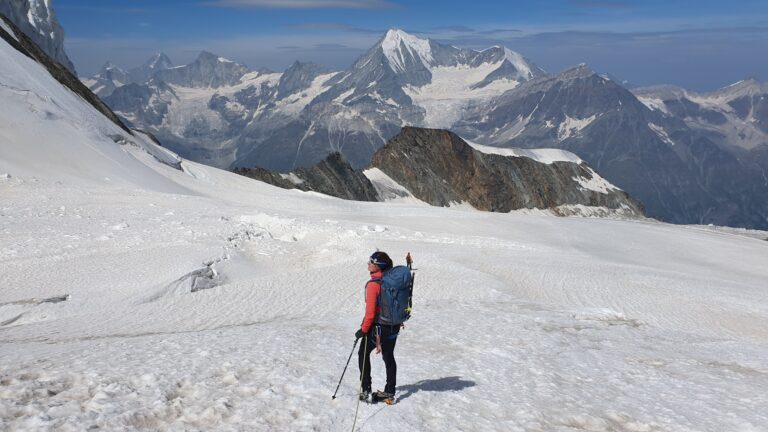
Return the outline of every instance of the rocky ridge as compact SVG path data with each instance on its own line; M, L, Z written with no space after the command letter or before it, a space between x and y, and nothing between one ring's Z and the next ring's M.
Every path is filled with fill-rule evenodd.
M237 168L233 172L286 189L298 189L304 191L313 191L344 199L362 201L379 201L379 197L372 183L359 171L353 169L340 153L333 153L324 160L310 168L301 168L289 173L280 173L261 168Z
M310 169L303 168L287 173L280 173L260 168L239 168L234 172L284 188L318 192L345 199L372 201L383 201L393 198L377 191L390 188L393 181L407 195L434 206L448 206L467 204L479 210L501 212L524 209L550 210L561 215L579 213L578 208L590 208L603 215L615 215L634 218L643 216L642 206L627 194L606 181L575 155L554 151L555 158L540 161L530 153L503 152L477 145L472 146L453 133L443 130L406 127L373 155L371 164L363 170L354 170L337 152ZM371 174L375 169L387 177L388 185L383 185L381 175Z

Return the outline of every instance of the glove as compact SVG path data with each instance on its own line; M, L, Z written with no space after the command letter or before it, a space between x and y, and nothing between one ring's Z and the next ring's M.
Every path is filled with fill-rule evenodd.
M366 335L365 334L362 330L363 329L358 329L355 334L355 337L358 339L362 338Z

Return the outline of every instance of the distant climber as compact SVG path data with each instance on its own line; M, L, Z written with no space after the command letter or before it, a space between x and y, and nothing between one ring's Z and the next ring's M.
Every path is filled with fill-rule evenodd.
M408 269L411 270L412 268L413 259L412 258L410 252L408 252L405 259Z

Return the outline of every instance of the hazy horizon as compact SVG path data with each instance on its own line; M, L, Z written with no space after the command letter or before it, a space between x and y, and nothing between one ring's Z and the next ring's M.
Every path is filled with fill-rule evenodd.
M416 4L379 0L284 0L217 0L190 2L171 0L159 4L145 0L117 0L108 4L92 0L74 0L52 4L66 33L65 46L81 77L95 74L107 60L127 69L140 65L155 52L164 51L176 65L190 63L201 50L211 51L255 69L266 68L281 72L296 60L317 63L332 71L346 69L390 28L400 28L414 35L463 48L481 49L500 44L518 52L547 71L553 73L583 62L598 72L608 73L637 85L672 84L700 91L713 90L749 77L768 81L768 60L763 54L768 48L768 4L751 0L727 3L706 0L676 2L621 0L608 1L556 0L545 5L530 1L519 2L516 7L490 2L424 1Z

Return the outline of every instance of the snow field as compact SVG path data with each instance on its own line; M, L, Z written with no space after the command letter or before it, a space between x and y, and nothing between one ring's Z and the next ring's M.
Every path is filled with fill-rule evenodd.
M3 243L17 252L2 256L0 321L9 318L9 307L26 307L23 318L0 328L0 413L4 430L79 430L93 426L108 430L341 430L351 427L357 388L354 358L335 401L330 399L353 341L352 333L361 320L365 259L376 247L402 255L409 250L415 257L417 296L414 315L397 344L399 403L392 407L362 405L358 422L359 430L574 430L641 431L762 430L768 380L765 290L756 283L766 272L756 262L766 256L765 243L751 238L645 223L510 214L504 215L406 205L352 203L304 193L290 193L256 183L249 199L262 202L265 208L221 199L104 188L83 189L14 177L15 183L2 191L15 205L2 207ZM158 170L178 181L197 182L217 191L223 172L195 165L196 178L162 165ZM194 292L178 280L212 262L216 286ZM9 305L5 303L64 294L72 297L59 303ZM381 358L373 355L374 387L383 387L384 373ZM727 259L738 252L744 259Z

